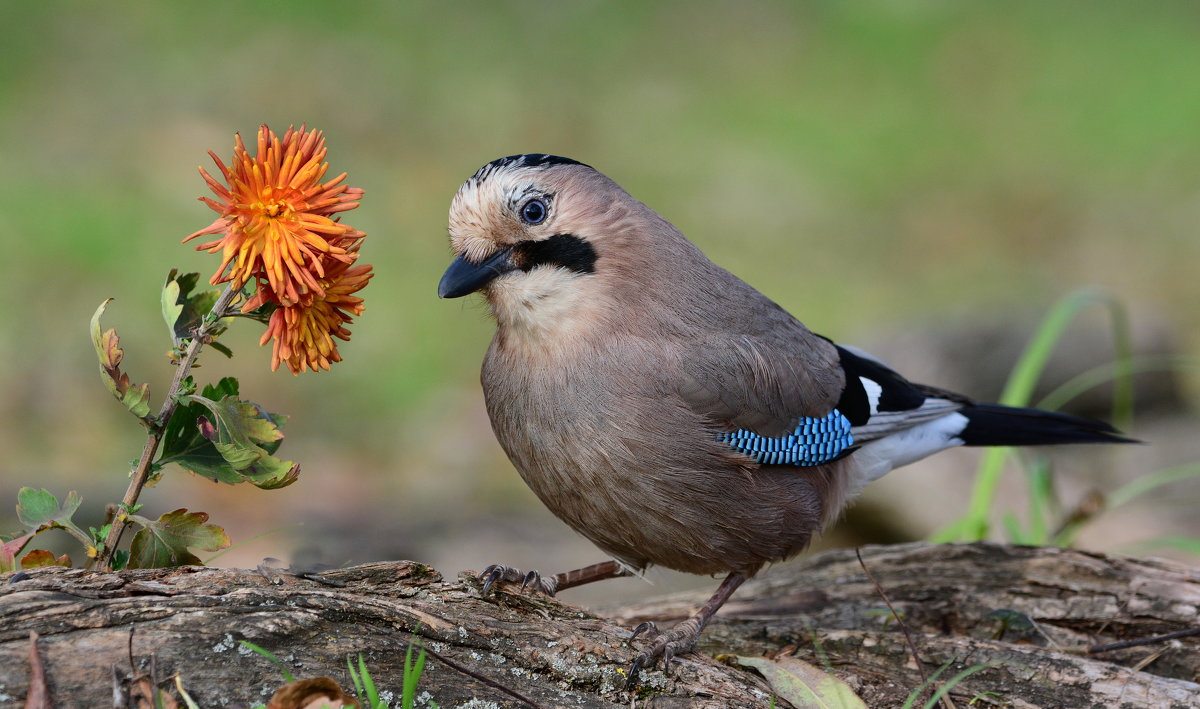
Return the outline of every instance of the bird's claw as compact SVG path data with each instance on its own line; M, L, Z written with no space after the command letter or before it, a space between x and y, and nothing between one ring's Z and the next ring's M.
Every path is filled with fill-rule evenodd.
M632 643L640 634L647 633L647 638L652 639L656 637L660 634L656 624L652 621L644 621L634 628L628 642Z
M540 588L542 579L540 573L536 570L530 570L525 576L521 583L520 589L524 591L528 586L533 585Z
M484 569L480 576L482 580L481 596L486 597L495 583L501 580L510 580L505 577L517 571L501 564L493 564Z
M677 656L691 651L695 648L700 632L696 624L687 621L665 632L660 632L653 622L647 621L636 627L630 637L630 641L645 632L650 641L635 658L629 669L626 684L626 690L633 690L637 686L640 670L653 668L661 656L663 663L663 673L669 673L671 661Z
M553 579L543 578L539 572L535 570L525 573L518 569L501 564L493 564L484 569L479 578L483 581L480 595L486 597L497 582L519 583L522 591L531 588L551 596L555 595L556 585Z

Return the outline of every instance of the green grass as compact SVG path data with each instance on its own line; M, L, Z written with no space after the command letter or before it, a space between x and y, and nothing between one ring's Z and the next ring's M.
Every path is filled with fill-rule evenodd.
M357 666L348 656L346 660L348 675L354 688L354 694L367 709L390 709L390 705L384 700L367 666L363 656L360 652L357 659ZM424 671L426 654L423 648L419 649L417 657L413 658L413 643L408 643L401 680L401 709L414 709L419 681ZM278 669L287 683L296 681L295 677L273 653L251 642L242 640L241 645L271 661ZM425 705L432 709L438 709L436 702L430 701ZM190 702L190 697L183 695Z
M1141 360L1133 358L1128 316L1124 306L1108 292L1092 288L1073 292L1058 302L1044 318L1009 377L999 403L1011 406L1028 406L1035 387L1051 355L1072 321L1088 308L1101 307L1107 312L1113 336L1114 362L1077 375L1044 397L1036 406L1053 410L1091 387L1113 381L1112 421L1125 432L1133 426L1134 408L1132 378L1136 372L1154 370L1185 371L1196 363L1189 358L1160 358ZM1028 495L1024 526L1014 512L1001 512L1001 521L1008 540L1018 544L1071 546L1085 524L1098 513L1121 506L1164 486L1200 477L1200 464L1187 464L1146 474L1104 495L1099 511L1065 521L1054 531L1051 517L1062 514L1054 489L1054 473L1048 458L1032 452L1019 456L1026 479ZM1006 466L1016 457L1010 448L992 448L985 451L976 474L975 486L966 514L933 535L932 542L970 542L989 538L996 509L996 497ZM1185 537L1169 537L1164 546L1190 552L1200 548L1200 541Z
M1034 389L1052 353L1073 320L1088 308L1101 306L1108 312L1113 333L1116 377L1112 418L1117 425L1126 429L1132 424L1133 409L1131 351L1128 317L1122 304L1109 292L1090 288L1077 291L1063 298L1048 313L1030 341L1010 376L998 403L1018 407L1030 406ZM1011 449L999 447L984 451L976 476L975 486L965 515L934 535L933 541L977 541L989 537L995 498ZM1045 460L1032 464L1028 469L1030 530L1020 530L1014 517L1005 517L1005 527L1017 543L1044 543L1048 542L1046 516L1051 490L1051 476Z

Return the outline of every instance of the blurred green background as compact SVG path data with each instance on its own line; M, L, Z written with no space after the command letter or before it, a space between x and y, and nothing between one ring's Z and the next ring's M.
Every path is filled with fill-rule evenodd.
M326 132L333 172L347 171L368 196L345 220L370 234L361 252L377 272L340 364L322 375L271 374L256 326L240 322L228 339L238 356L230 362L210 351L196 377L238 376L248 397L292 417L281 455L303 463L301 482L282 491L222 487L174 470L144 498L151 514L182 506L209 512L239 542L270 532L222 557L221 563L250 565L267 556L340 564L389 557L418 558L451 573L499 560L552 572L601 557L536 503L495 444L483 411L477 371L493 327L479 299L440 302L434 288L450 256L445 231L448 202L461 181L489 159L520 152L552 152L591 163L674 222L709 254L825 335L869 347L919 377L992 398L1041 312L1081 285L1103 285L1129 306L1146 350L1193 356L1200 351L1200 5L1190 2L966 2L744 3L680 0L673 2L203 2L7 2L0 6L0 229L1 482L10 503L19 484L83 492L86 518L96 523L104 502L118 500L145 437L99 382L86 324L101 299L115 297L105 321L124 338L127 372L151 386L156 408L171 375L157 293L168 268L211 274L218 260L178 241L212 220L196 169L210 149L227 160L235 133L305 122ZM1198 460L1195 376L1183 369L1141 401L1136 431L1154 445L1060 454L1065 499L1168 465ZM878 541L920 537L964 507L976 452L955 451L892 475L865 499L845 540ZM1200 535L1193 510L1200 488L1184 485L1083 539L1102 548L1165 534ZM1101 317L1073 329L1079 361L1066 356L1053 383L1109 358ZM17 527L6 503L0 530ZM1021 480L1006 480L1019 507ZM940 368L946 350L963 355Z

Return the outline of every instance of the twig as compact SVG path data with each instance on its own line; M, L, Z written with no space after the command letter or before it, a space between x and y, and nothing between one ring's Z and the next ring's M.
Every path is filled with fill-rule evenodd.
M902 631L923 683L928 684L928 677L926 673L916 645L905 622L895 610L890 600L863 560L860 547L856 547L855 552L859 562L867 577L880 597L884 601L892 615L896 620ZM947 709L954 709L954 705L948 696L943 695L943 706Z
M1161 635L1091 646L1087 649L1088 654L1093 654L1139 646L1149 645L1189 636L1200 635L1200 627L1194 627Z
M505 693L535 709L543 709L542 706L518 692L452 661L420 643L417 643L426 653L454 670L467 675L484 684Z
M30 664L28 688L25 709L50 709L51 705L48 686L45 675L44 666L37 648L38 633L31 630L29 635L30 647L30 653L29 658Z
M151 423L147 440L140 458L133 471L130 482L121 504L121 510L112 518L112 526L104 542L104 547L95 559L94 566L103 569L110 569L113 557L128 522L127 511L135 504L150 476L154 458L162 441L166 426L178 405L177 396L201 349L207 341L208 336L226 314L230 304L242 289L231 282L197 328L185 353L178 365L173 380L158 414Z

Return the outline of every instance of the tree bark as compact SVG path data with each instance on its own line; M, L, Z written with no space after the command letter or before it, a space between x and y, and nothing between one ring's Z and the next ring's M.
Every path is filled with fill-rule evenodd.
M869 707L900 707L922 679L899 627L852 551L831 552L770 570L741 588L702 636L700 652L676 659L669 677L658 670L646 673L634 694L624 691L625 670L636 651L626 643L631 626L647 618L668 624L692 614L705 595L685 594L598 614L505 586L492 598L480 599L478 580L468 573L452 581L415 562L376 563L326 572L316 579L291 574L197 567L101 573L48 567L0 577L0 706L25 700L30 680L30 633L34 630L51 702L56 706L113 706L115 681L119 689L154 666L158 681L177 674L201 708L264 703L283 682L279 668L237 643L244 639L275 653L297 678L329 675L348 688L345 658L362 654L378 686L391 689L397 707L405 648L415 638L431 652L418 692L418 706L521 707L530 705L501 686L542 707L769 707L773 689L755 672L711 659L718 654L753 656L788 654L829 669L855 689ZM951 688L957 706L1068 707L1200 707L1200 635L1185 635L1199 625L1200 570L1164 561L1123 559L1071 550L987 545L907 545L863 548L863 560L909 629L927 675L946 665L941 681L971 667L986 666ZM1173 633L1184 636L1089 654L1094 646Z

